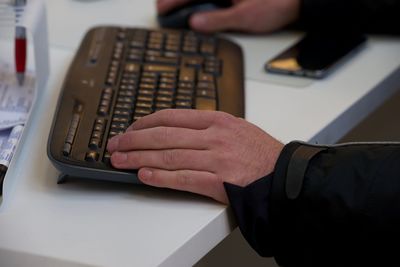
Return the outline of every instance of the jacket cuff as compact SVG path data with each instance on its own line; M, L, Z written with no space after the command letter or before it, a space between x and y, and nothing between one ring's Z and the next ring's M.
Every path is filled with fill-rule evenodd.
M254 250L260 255L266 257L275 256L274 248L279 238L276 233L274 224L281 224L273 218L274 214L280 214L279 205L297 197L301 191L303 178L308 165L308 161L316 154L325 148L305 144L298 142L291 142L283 148L275 167L275 172L255 181L247 186L243 187L227 183L224 184L235 218L244 237Z
M304 177L307 170L309 161L320 152L327 149L327 147L307 144L302 142L295 141L286 145L282 151L275 166L275 172L271 192L271 200L274 205L270 207L281 207L290 200L294 200L300 195L303 184ZM271 213L279 212L272 208Z
M307 170L308 164L311 159L322 150L327 148L323 146L316 146L296 141L290 143L285 146L276 164L274 178L272 182L269 201L270 227L273 229L271 237L274 243L274 256L278 263L280 258L287 258L286 254L290 251L289 247L293 244L286 243L293 238L292 233L295 229L291 229L293 222L292 214L296 214L292 210L297 208L293 204L294 200L300 195L303 184L304 175Z
M237 223L242 234L250 245L260 256L267 257L273 256L273 246L274 242L272 238L272 233L270 221L270 193L273 181L274 173L268 175L259 179L245 187L242 187L228 183L224 183L225 188ZM285 146L282 151L278 160L280 164L285 165L285 162L290 159L292 153L300 144L291 143L291 144Z
M244 187L242 187L228 183L224 183L225 188L236 220L243 236L254 250L260 255L264 257L269 257L273 256L272 251L272 243L269 237L271 234L271 229L269 225L269 202L268 200L273 174L270 174Z

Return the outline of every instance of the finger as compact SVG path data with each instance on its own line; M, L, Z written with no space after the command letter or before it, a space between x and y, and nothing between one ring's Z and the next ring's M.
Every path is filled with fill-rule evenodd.
M164 14L173 9L186 3L192 1L190 0L158 0L157 3L157 10L159 14Z
M191 109L169 109L165 110L162 110L146 116L138 120L129 127L126 131L136 130L161 126L172 127L179 127L184 128L195 129L199 130L208 128L212 124L213 120L213 115L216 111L203 111Z
M215 199L223 203L227 204L228 200L222 183L214 173L207 172L187 170L169 171L165 170L144 168L139 170L138 177L144 183L151 186L167 188L185 191L207 196Z
M203 131L183 128L169 127L156 127L146 129L130 131L120 135L115 136L108 141L107 148L110 153L117 151L146 150L159 149L176 149L180 148L191 149L206 149Z
M222 9L215 11L197 13L192 16L189 23L192 29L199 31L206 32L215 32L227 30L231 30L248 31L251 27L249 19L249 14L254 13L254 7L249 5L245 2L244 2L225 9Z
M186 169L203 171L202 170L212 171L217 168L213 166L217 163L210 160L210 152L206 150L173 149L166 150L146 150L123 152L116 152L111 155L111 162L114 167L120 169L138 169L144 167L149 167L168 170L179 170Z

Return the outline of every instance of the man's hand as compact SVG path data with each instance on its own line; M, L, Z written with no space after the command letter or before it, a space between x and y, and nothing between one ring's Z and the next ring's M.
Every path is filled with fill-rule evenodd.
M140 119L130 126L126 132L109 140L107 148L112 154L111 161L114 167L124 169L139 169L138 177L144 183L149 185L193 192L213 198L219 202L229 203L224 189L223 182L244 186L272 172L283 145L266 133L254 125L244 120L222 112L190 110L163 110Z
M193 15L190 19L190 26L195 30L205 32L212 32L228 30L232 30L255 33L270 32L280 29L294 22L298 19L300 7L300 0L232 0L233 6L229 8L210 12L204 12ZM157 8L159 13L163 14L174 8L185 4L192 0L157 0Z

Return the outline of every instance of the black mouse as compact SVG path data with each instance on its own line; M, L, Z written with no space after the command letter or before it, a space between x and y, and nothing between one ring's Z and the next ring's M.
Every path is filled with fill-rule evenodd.
M193 0L195 1L190 1L186 4L180 6L166 13L167 14L158 15L158 21L161 27L172 28L182 28L186 29L190 28L189 24L189 20L192 14L199 12L211 11L214 10L224 8L231 6L231 1L229 0L212 1L208 0Z

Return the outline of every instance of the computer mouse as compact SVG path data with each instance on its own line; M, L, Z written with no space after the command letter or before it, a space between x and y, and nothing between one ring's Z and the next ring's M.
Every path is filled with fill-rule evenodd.
M223 8L227 8L232 4L230 0L211 1L201 0L196 0L192 1L189 1L185 4L178 7L170 11L165 14L158 15L158 22L161 27L172 28L182 28L186 29L190 28L189 24L189 20L192 14L199 12L211 11Z

